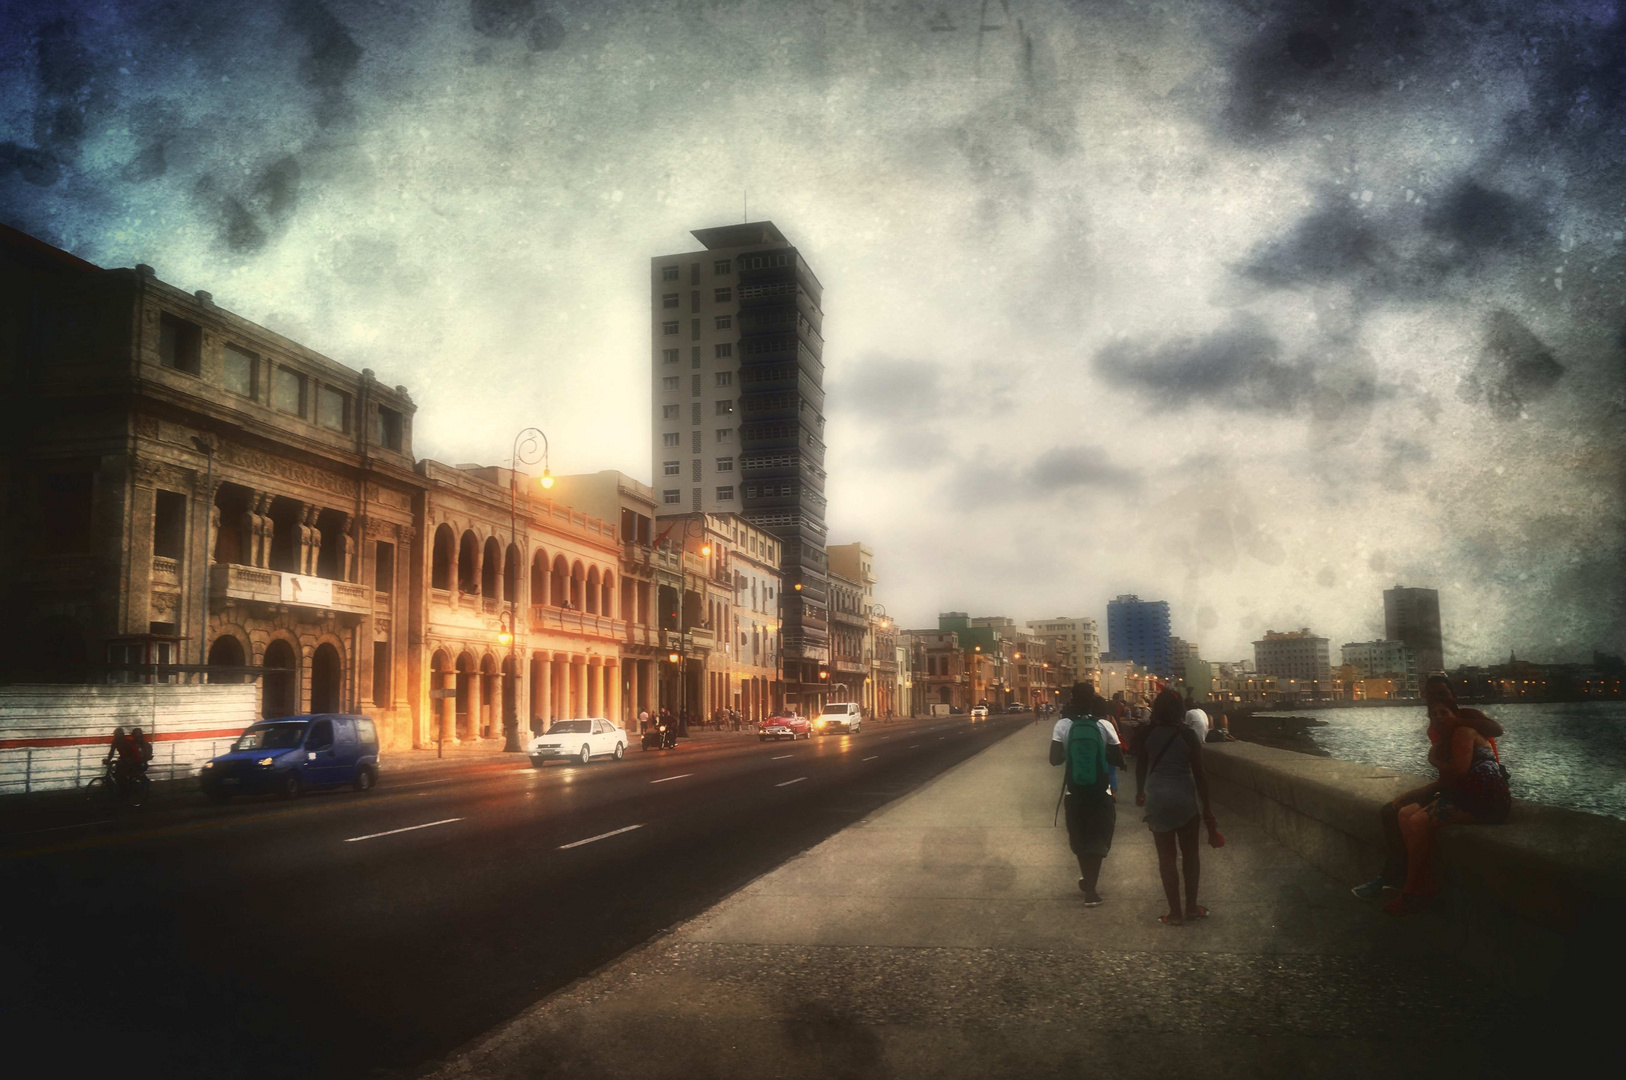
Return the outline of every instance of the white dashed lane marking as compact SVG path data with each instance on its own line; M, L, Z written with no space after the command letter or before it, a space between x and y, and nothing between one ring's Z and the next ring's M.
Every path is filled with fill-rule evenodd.
M875 760L877 761L878 755L863 758L862 761L865 762Z
M773 757L771 760L777 761L778 760L783 760L791 758L794 755L787 754Z
M804 776L780 783L775 785L777 787L782 787L797 783L808 778Z
M464 820L461 816L437 821L351 838L347 838L345 842L354 842L366 840L418 830Z
M559 850L565 850L581 846L643 827L642 823L611 831L560 846Z
M678 779L684 778L694 775L692 774L679 774L672 776L666 777L650 781L650 784L656 784Z

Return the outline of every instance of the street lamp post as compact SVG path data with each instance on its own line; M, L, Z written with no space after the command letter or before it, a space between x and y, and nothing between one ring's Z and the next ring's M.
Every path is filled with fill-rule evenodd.
M549 466L549 447L547 437L540 429L533 426L521 430L515 437L510 472L511 510L511 550L517 554L517 513L518 465L533 464L540 460L544 466L543 473L538 482L543 489L550 489L554 482ZM499 631L499 641L508 645L510 654L510 670L504 720L505 752L519 752L521 748L518 735L518 689L519 673L517 657L517 598L519 590L520 570L513 567L513 586L509 591L509 607L506 631Z
M689 622L685 597L689 573L687 562L686 540L690 535L702 540L700 553L703 558L709 558L712 549L709 542L705 542L705 524L703 519L690 514L682 517L683 541L680 545L681 587L679 598L677 651L669 654L669 660L676 665L678 681L678 722L681 730L686 731L686 723L683 714L686 707L687 675L686 671L687 645L691 626ZM701 625L706 623L702 618Z

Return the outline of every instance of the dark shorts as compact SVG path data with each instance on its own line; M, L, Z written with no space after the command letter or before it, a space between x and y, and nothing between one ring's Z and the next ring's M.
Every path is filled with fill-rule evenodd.
M1116 804L1110 795L1103 793L1090 793L1080 794L1068 792L1065 809L1070 848L1075 855L1106 857L1109 853L1115 828Z

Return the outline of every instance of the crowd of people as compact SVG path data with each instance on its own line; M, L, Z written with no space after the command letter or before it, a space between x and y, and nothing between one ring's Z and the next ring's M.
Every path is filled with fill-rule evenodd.
M1165 687L1150 701L1127 701L1122 692L1105 701L1090 683L1077 683L1053 728L1049 754L1051 765L1065 765L1059 809L1065 805L1069 844L1079 866L1078 886L1088 908L1106 902L1099 888L1102 864L1110 852L1116 826L1119 771L1127 769L1126 755L1135 758L1135 803L1153 837L1167 908L1158 921L1173 927L1206 918L1210 912L1199 900L1202 834L1211 847L1223 846L1203 767L1203 745L1234 740L1223 708L1203 707ZM1495 743L1504 728L1478 710L1460 706L1443 674L1427 679L1429 759L1439 778L1388 802L1379 813L1387 848L1384 871L1352 891L1364 900L1398 892L1384 909L1397 917L1417 913L1440 888L1430 866L1434 837L1441 824L1498 824L1506 821L1511 808L1508 776Z

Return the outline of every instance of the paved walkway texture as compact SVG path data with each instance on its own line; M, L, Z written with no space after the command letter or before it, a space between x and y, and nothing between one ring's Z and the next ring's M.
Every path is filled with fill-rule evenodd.
M1061 773L1047 764L1048 724L1029 727L752 883L702 915L550 997L440 1066L437 1077L878 1077L1440 1077L1514 1074L1527 1035L1552 1050L1575 1034L1541 1021L1450 961L1419 948L1407 927L1364 904L1243 819L1220 812L1226 848L1203 848L1201 897L1212 917L1180 928L1157 923L1164 907L1152 841L1134 805L1132 773L1121 790L1116 842L1102 874L1103 907L1083 908L1064 828L1051 825Z

